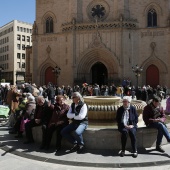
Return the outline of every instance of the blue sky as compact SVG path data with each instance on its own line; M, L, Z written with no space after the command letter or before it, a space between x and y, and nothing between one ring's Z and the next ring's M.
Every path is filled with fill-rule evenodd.
M17 20L30 23L31 23L32 25L35 20L35 6L36 0L0 0L1 4L0 7L0 27L1 27L6 24L12 21L13 20Z

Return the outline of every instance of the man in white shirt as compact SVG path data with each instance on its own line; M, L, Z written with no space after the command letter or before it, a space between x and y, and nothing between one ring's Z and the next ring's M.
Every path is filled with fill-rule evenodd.
M73 102L67 114L67 117L73 121L61 131L62 136L66 138L69 142L73 144L73 146L71 149L71 151L77 151L77 153L81 153L84 149L84 144L83 137L82 135L84 131L87 127L88 126L88 122L87 111L88 113L87 105L85 104L83 99L80 93L78 92L74 92L72 96ZM73 136L72 134L73 131Z

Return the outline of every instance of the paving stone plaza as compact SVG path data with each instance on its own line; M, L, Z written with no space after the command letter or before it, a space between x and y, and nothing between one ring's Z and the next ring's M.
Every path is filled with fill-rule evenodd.
M135 160L131 155L130 150L126 150L126 156L121 158L118 154L119 150L105 149L98 150L88 149L83 154L78 154L75 152L69 152L66 147L56 154L55 153L55 148L51 147L51 149L47 151L43 151L38 148L40 144L35 142L34 144L26 145L23 144L23 139L17 140L12 134L8 134L8 127L4 126L3 127L1 123L0 132L0 148L1 158L0 160L1 170L4 170L12 167L13 168L18 170L23 169L30 169L30 163L31 165L31 169L49 169L47 168L56 169L89 169L109 169L113 168L130 169L137 168L146 169L150 169L154 166L154 169L170 169L170 145L163 145L164 150L165 148L165 153L160 153L155 150L155 147L147 148L138 148L139 155ZM165 100L162 100L163 107L165 107ZM113 143L114 146L114 140Z

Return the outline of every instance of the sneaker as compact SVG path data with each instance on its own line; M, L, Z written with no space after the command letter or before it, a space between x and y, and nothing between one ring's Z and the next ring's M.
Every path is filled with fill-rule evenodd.
M125 156L125 151L121 150L119 154L122 158L123 157Z
M156 145L156 150L162 153L166 152L165 151L159 144L157 147Z
M137 150L136 152L134 152L132 156L134 157L132 158L137 158L138 154Z
M79 145L79 147L77 151L78 155L80 153L83 153L85 149L84 145Z
M77 151L79 149L79 145L78 144L74 144L74 146L69 150L72 152Z

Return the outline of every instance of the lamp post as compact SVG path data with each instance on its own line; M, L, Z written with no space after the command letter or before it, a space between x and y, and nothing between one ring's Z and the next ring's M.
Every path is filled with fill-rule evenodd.
M137 82L137 89L138 87L138 80L143 70L143 68L138 66L137 64L136 66L132 67L132 70L135 74Z
M2 71L3 73L4 69L1 65L0 67L0 82L1 84L2 75Z
M55 73L57 78L59 77L57 76L59 76L61 71L60 67L57 67L57 66L51 70L53 71L51 72Z

